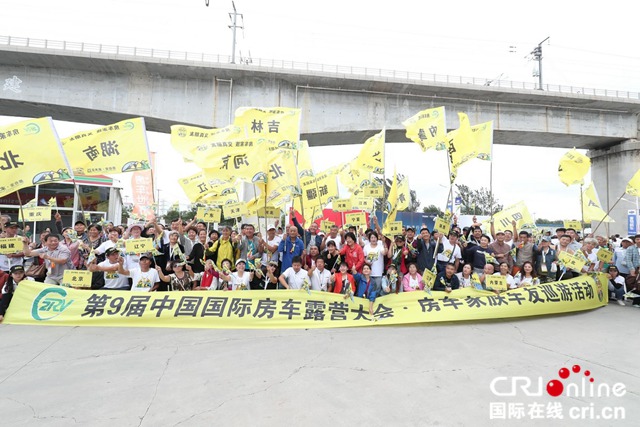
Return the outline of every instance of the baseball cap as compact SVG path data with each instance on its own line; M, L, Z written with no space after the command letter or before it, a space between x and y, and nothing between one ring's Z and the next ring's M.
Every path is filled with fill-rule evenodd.
M153 260L152 254L151 256L149 253L142 253L139 257L139 259L141 259L145 258L151 260Z
M547 242L551 242L551 238L548 236L544 236L542 239L542 241Z
M15 265L10 268L10 273L20 272L24 272L25 271L23 266L21 265Z
M235 262L236 267L239 263L245 263L246 265L246 261L243 259L241 258L239 259Z
M630 238L626 237L621 240L621 241L625 242L624 241L631 243L634 243Z
M16 228L18 227L18 223L16 222L11 221L11 222L6 223L5 226L7 228L12 227L16 227Z
M115 253L119 253L119 250L115 247L111 247L113 248L110 248L105 251L105 255L109 256L110 255Z

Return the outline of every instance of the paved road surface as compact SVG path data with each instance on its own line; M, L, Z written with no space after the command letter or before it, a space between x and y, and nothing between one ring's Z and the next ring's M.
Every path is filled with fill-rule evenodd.
M393 425L549 425L548 419L531 419L531 415L547 416L547 404L562 403L564 419L554 425L585 425L583 420L567 423L570 407L586 407L585 417L598 416L603 406L624 407L625 420L596 420L589 425L637 425L640 414L640 346L637 339L640 309L611 304L601 309L576 314L514 320L408 326L320 330L235 330L49 327L0 325L0 424L6 426L141 426L350 425L386 426ZM595 384L624 382L627 392L621 397L602 398L533 396L494 397L489 386L495 377L510 377L496 384L500 392L508 391L512 376L532 377L537 392L537 377L543 377L545 391L548 380L558 379L558 369L575 365L590 370ZM490 403L495 402L494 411L499 411L502 403L516 411L520 403L525 411L525 420L490 421ZM582 373L571 376L565 383L580 381Z

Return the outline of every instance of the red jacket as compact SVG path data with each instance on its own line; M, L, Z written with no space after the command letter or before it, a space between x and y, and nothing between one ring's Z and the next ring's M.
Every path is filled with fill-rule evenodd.
M342 273L336 271L335 276L335 282L333 290L334 293L342 294L343 292L343 280ZM352 290L355 294L356 289L355 284L355 280L351 274L347 272L347 280L350 282Z
M343 259L347 264L349 270L351 271L352 267L355 265L356 270L358 273L362 273L362 268L364 264L364 255L362 247L357 244L354 244L353 248L352 248L345 244L345 246L341 249L340 253L343 257Z

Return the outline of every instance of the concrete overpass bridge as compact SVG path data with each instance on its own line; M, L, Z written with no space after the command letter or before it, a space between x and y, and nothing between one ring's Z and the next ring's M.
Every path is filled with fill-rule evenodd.
M532 84L396 71L256 59L252 64L230 64L227 56L44 40L0 37L0 80L5 82L0 97L0 114L33 117L48 115L59 120L101 124L113 122L132 116L144 116L149 130L167 132L172 124L183 123L206 127L220 127L229 124L237 106L294 106L302 109L301 137L315 146L361 143L384 126L387 130L387 142L406 142L402 121L424 108L444 105L448 111L447 128L452 129L458 126L456 111L467 112L472 124L494 120L494 143L501 144L588 149L593 161L592 173L603 205L612 204L623 191L627 181L640 166L639 124L640 98L639 93L550 85L536 91ZM623 232L627 211L621 205L613 215L617 222L616 231Z

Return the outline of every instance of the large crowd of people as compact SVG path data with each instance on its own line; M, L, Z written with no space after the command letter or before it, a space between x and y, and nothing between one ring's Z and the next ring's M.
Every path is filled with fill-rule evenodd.
M253 224L243 224L237 229L227 226L209 230L206 223L194 220L187 222L175 217L167 226L157 222L124 226L86 224L79 220L71 226L63 226L59 213L55 215L56 232L43 231L35 242L7 216L2 217L2 238L22 237L23 248L12 254L0 254L0 322L17 287L24 280L35 280L54 285L63 285L64 270L88 270L92 272L91 289L143 291L219 290L223 291L297 289L343 294L345 298L361 297L370 300L370 312L376 298L387 294L425 290L447 293L459 288L472 287L487 290L487 278L492 275L504 276L508 289L541 284L597 272L607 274L611 299L623 306L628 298L634 307L640 307L639 287L640 277L640 235L626 237L591 235L581 238L578 230L561 228L533 236L528 230L517 230L515 220L509 230L496 230L493 221L483 225L474 218L472 226L461 228L453 215L448 233L439 233L424 227L419 230L407 226L398 235L385 235L374 215L370 229L333 227L326 233L321 232L316 222L303 229L292 209L290 213L291 223L283 229L276 222L269 226L265 236L257 232ZM151 237L154 248L151 253L126 253L125 240ZM562 251L584 260L584 267L579 271L569 269L560 261ZM611 262L602 262L597 255L599 250L609 250L614 254ZM425 284L425 270L434 272L435 281Z

